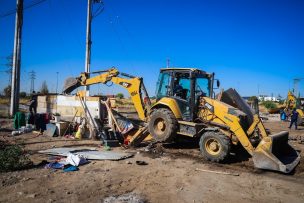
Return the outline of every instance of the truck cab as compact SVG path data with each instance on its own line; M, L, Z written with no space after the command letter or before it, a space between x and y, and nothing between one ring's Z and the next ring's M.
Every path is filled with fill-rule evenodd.
M195 113L197 108L199 104L199 99L201 96L208 97L214 97L213 89L214 77L214 73L207 73L204 71L194 68L165 68L160 70L160 72L156 88L156 101L158 102L165 98L169 98L174 99L177 104L181 114L181 119L185 121L193 121L196 117Z

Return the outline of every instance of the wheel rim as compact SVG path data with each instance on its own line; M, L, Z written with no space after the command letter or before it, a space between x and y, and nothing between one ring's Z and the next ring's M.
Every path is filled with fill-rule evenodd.
M164 133L166 129L166 125L165 120L161 118L157 118L154 122L154 131L158 134L162 134Z
M208 139L205 143L205 148L208 153L214 156L219 154L221 151L221 145L218 140L214 139L215 138L212 138Z

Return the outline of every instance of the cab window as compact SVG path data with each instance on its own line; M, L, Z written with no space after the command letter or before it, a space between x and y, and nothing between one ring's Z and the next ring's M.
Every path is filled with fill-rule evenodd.
M209 97L210 95L209 79L207 78L196 78L195 93L196 97L199 96L205 96Z
M169 95L170 89L171 75L168 73L160 73L157 84L156 91L156 97L157 99L161 99L161 98Z

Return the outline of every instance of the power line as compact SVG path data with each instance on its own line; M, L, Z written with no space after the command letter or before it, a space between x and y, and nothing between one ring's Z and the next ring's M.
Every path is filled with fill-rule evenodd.
M110 10L111 10L113 14L116 18L116 20L117 24L121 26L121 27L125 32L133 44L134 48L138 49L139 50L143 51L141 46L136 39L136 37L134 37L121 17L120 15L119 17L117 10L116 11L115 7L111 7L111 5L108 6ZM114 20L113 21L114 23Z
M102 1L98 0L94 0L94 3L99 3L100 4L98 8L96 9L94 13L92 13L92 19L96 17L102 13L104 9L104 3Z
M48 0L39 0L35 2L33 2L29 5L23 7L23 10L31 8L44 2ZM11 10L4 14L0 15L0 18L3 18L8 16L13 15L16 13L16 9L12 9L14 10Z

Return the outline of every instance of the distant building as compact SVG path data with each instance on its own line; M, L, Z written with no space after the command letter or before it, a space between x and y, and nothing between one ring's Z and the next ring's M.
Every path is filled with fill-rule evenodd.
M264 95L261 95L258 97L259 101L268 101L279 102L280 101L277 97Z
M249 96L246 96L242 97L245 101L247 101L251 98Z

